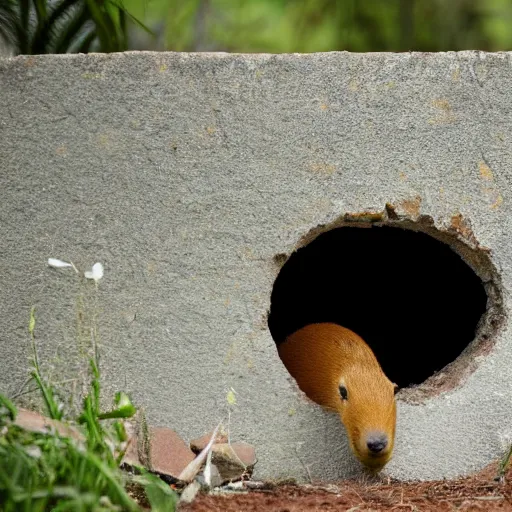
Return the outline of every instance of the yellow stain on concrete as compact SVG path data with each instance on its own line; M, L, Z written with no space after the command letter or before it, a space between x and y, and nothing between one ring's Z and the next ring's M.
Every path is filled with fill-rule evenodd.
M461 74L460 67L457 67L453 72L451 77L453 82L459 82Z
M65 156L67 153L67 148L64 146L59 146L61 147L57 147L55 151L57 155L61 156Z
M320 104L320 108L322 111L326 111L328 109L328 105L324 103L322 103Z
M432 106L439 110L436 116L428 120L429 124L447 124L452 123L456 121L456 117L449 102L446 99L440 98L432 100Z
M498 208L503 203L503 199L502 195L498 193L497 197L495 199L491 205L491 208L494 209Z
M106 147L109 145L110 141L109 136L105 134L99 134L98 137L98 142L100 146Z
M483 183L481 188L483 193L487 198L490 204L490 209L497 209L502 205L503 201L503 197L500 192L495 183L494 179L494 175L489 165L485 161L480 161L478 165L479 165L479 170L480 176L485 183L485 186Z
M326 162L321 162L319 163L311 163L310 166L310 170L315 173L330 176L335 172L336 168L333 164L325 163Z
M208 134L209 135L213 135L216 131L215 127L209 126L206 129L206 130Z
M446 112L451 111L451 106L447 100L445 99L436 99L432 101L433 106L442 110Z
M101 73L98 73L86 72L82 74L82 78L87 79L98 79L102 78L102 77Z
M359 83L357 79L351 79L349 82L348 87L350 91L355 92L359 90Z
M161 64L159 67L159 71L161 72L165 72L168 68L169 67L165 64Z
M408 179L408 177L405 172L401 171L399 173L399 177L400 181L407 181Z
M249 247L243 247L240 252L240 255L244 258L248 260L253 260L254 258L254 254L253 250Z
M494 176L493 175L492 171L490 168L484 161L480 161L479 164L479 168L480 174L482 178L488 181L493 181Z
M233 341L230 346L223 361L225 365L226 364L229 364L233 359L235 355L236 349L236 341Z

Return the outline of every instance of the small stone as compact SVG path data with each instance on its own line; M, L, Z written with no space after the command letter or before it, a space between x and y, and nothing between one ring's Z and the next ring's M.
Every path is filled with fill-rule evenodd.
M28 431L46 434L55 431L62 437L68 437L80 441L85 441L85 437L79 430L59 421L48 418L36 412L24 409L18 409L18 413L14 422L15 425Z
M181 494L180 498L180 502L185 503L191 503L195 498L201 487L200 483L196 481L194 481L185 487L185 488Z
M226 485L226 489L236 491L244 490L245 488L244 482L242 481L238 481L236 482L230 482Z
M210 483L209 487L212 488L218 487L223 484L222 483L222 478L218 469L216 465L212 463L210 465Z
M195 457L194 453L189 449L184 441L179 437L177 433L170 429L165 427L150 427L150 445L151 469L162 474L176 478L187 466Z
M190 443L190 447L194 452L198 453L202 451L206 446L209 442L214 432L212 431L198 438L191 441ZM216 438L214 442L219 444L222 443L226 443L228 439L224 433L218 432Z
M237 442L229 444L214 444L211 450L215 453L229 453L229 456L233 456L235 460L237 460L247 467L252 467L256 462L255 452L255 448L248 443L242 442ZM234 450L235 455L231 454Z
M241 443L223 444L214 444L212 447L212 461L217 467L223 482L231 481L240 479L244 473L256 463L255 452L254 447L246 443Z
M131 422L125 422L125 428L127 436L127 446L122 462L127 464L131 466L143 466L139 458L138 451L137 437L135 427Z

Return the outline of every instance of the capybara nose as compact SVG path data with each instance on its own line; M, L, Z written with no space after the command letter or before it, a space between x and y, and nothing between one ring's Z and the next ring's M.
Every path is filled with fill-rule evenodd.
M384 450L388 443L387 437L384 433L379 435L372 435L367 438L367 446L370 452L377 454Z

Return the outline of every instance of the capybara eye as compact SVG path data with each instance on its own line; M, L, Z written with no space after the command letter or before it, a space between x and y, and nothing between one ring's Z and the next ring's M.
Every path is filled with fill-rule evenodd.
M339 389L340 395L343 400L347 400L348 398L348 393L346 387L342 386L339 386Z

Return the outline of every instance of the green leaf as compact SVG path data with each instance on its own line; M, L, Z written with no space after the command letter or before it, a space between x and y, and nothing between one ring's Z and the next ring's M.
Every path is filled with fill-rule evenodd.
M154 37L156 37L156 34L150 28L137 18L130 13L123 5L123 4L118 2L115 0L111 0L111 3L114 5L126 16L135 24Z
M34 5L37 15L38 19L42 21L46 18L47 12L47 0L33 0Z
M59 30L64 33L64 28L55 25L62 22L61 17L70 16L69 11L82 2L82 0L63 0L54 8L53 8L49 16L45 18L43 23L38 24L38 26L32 40L32 53L52 53L51 51L52 42Z
M96 27L96 32L100 42L100 47L102 52L112 52L112 47L110 43L110 38L109 29L105 20L103 11L96 2L95 0L85 0L87 4L89 10L90 16Z
M29 332L32 337L35 329L36 321L35 313L36 309L34 305L31 309L30 313L29 326Z
M62 26L60 31L56 34L54 44L53 43L55 53L66 53L71 47L78 34L83 28L86 23L90 20L89 12L85 3L81 1L78 9L71 18L68 23ZM84 41L90 36L89 32L83 39ZM82 52L81 46L80 45L77 51ZM79 44L83 45L83 41ZM95 37L94 33L93 40Z
M44 382L41 376L37 367L31 372L31 375L36 382L37 386L40 390L43 396L46 408L50 418L58 420L62 418L63 414L59 406L54 397L54 391L51 386L47 386Z
M178 501L178 496L170 487L157 476L150 473L146 469L141 468L142 475L133 477L133 481L143 486L147 497L151 506L151 512L175 512Z
M18 20L17 13L15 9L15 3L11 0L4 0L4 2L0 2L0 36L7 44L17 46L18 44L18 38L21 32L21 26Z
M82 40L76 51L80 53L88 53L92 44L97 37L96 31L94 30L93 30Z
M115 402L118 407L110 412L106 413L99 414L98 419L120 418L128 418L133 416L136 412L136 408L132 403L129 397L126 393L122 392L116 393Z
M10 421L14 421L17 415L17 409L14 405L5 395L1 394L0 395L0 412L2 408L6 408Z
M226 399L229 405L232 406L236 404L236 399L235 392L232 388L228 391Z

